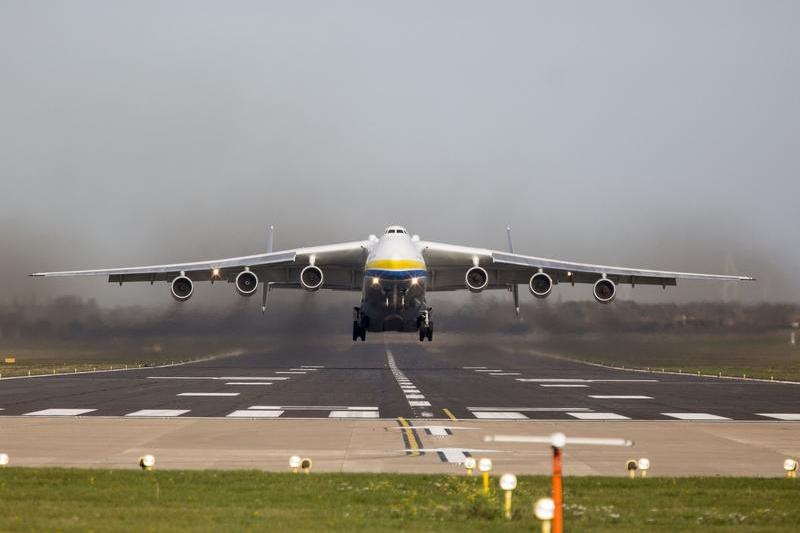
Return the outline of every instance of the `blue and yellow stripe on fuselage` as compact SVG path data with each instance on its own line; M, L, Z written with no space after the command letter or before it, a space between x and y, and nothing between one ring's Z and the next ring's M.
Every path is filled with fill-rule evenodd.
M365 277L376 278L391 280L402 280L414 278L425 278L427 272L424 262L418 260L408 259L376 259L366 263Z

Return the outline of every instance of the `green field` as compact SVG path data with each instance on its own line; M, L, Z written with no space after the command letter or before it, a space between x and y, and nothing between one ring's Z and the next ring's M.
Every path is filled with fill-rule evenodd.
M501 495L493 492L487 499L481 494L479 479L464 476L345 474L280 474L251 471L142 471L8 468L0 471L1 531L239 531L243 530L370 531L532 531L536 523L531 510L533 500L549 493L549 478L521 476L514 497L514 517L508 521L501 514ZM583 477L565 479L565 518L567 531L780 531L797 531L800 527L800 513L795 512L800 493L798 481L779 479L725 478L655 478L630 480L626 478Z
M800 381L800 344L791 346L787 332L769 332L748 334L654 333L642 334L636 333L576 334L530 336L512 342L516 351L530 350L593 362L633 368L689 372L687 373L720 374L727 376L785 379Z

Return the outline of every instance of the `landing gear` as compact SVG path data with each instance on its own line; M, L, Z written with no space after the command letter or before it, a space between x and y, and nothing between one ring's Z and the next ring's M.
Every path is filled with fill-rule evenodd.
M433 322L431 319L431 309L429 308L419 316L417 320L417 325L419 332L419 341L423 343L426 338L430 343L433 339Z
M360 338L362 342L366 340L366 326L364 318L362 316L358 307L354 307L354 314L353 329L352 340L355 342Z

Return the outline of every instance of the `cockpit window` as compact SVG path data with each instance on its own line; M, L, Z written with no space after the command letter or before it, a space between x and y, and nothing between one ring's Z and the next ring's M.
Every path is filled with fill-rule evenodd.
M407 234L407 232L404 228L400 227L390 227L385 230L386 235L387 234Z

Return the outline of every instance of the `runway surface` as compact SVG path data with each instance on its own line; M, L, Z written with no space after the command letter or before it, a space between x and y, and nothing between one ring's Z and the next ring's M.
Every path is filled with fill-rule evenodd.
M634 421L638 420L755 421L800 421L800 385L616 370L505 349L499 337L496 342L448 342L420 343L409 334L373 335L368 343L351 343L348 339L286 343L250 353L172 367L0 380L0 416L162 417L392 419L549 420Z

